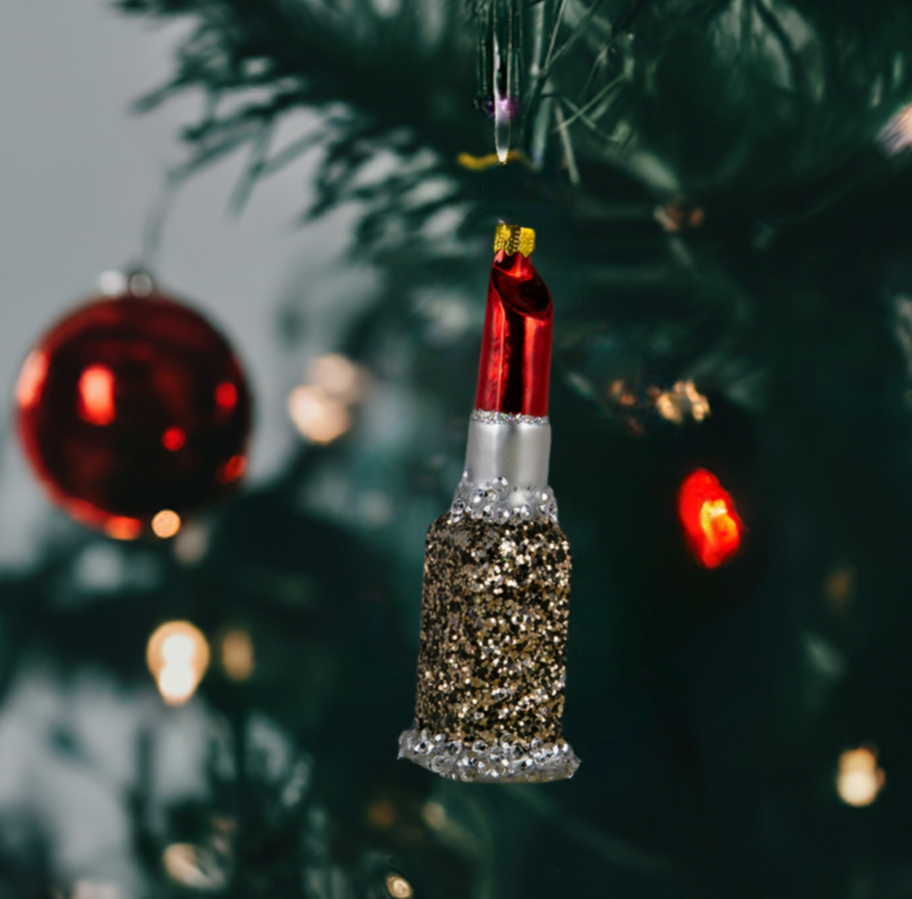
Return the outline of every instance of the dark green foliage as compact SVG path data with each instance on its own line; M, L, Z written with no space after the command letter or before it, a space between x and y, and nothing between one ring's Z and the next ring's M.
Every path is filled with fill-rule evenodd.
M766 364L753 321L781 267L788 278L797 254L823 271L842 253L840 242L880 253L905 239L907 225L890 200L906 177L904 161L889 163L875 136L912 94L912 74L904 51L912 39L912 13L906 4L783 3L770 0L639 2L569 0L400 3L383 13L369 0L345 4L281 0L129 0L119 5L128 13L191 19L196 28L181 50L174 78L139 104L144 109L183 89L202 89L210 99L204 119L185 133L191 169L242 148L251 159L233 201L242 204L254 183L317 144L322 155L309 217L351 202L359 204L356 252L378 263L410 266L412 289L469 252L473 265L478 235L486 236L498 216L544 228L541 252L552 253L570 280L562 294L580 298L563 322L578 314L586 331L603 330L606 313L623 326L640 353L654 355L648 344L673 345L675 357L661 376L698 365L722 382L757 376ZM479 110L491 103L494 34L505 46L517 103L512 145L530 155L533 166L477 173L457 164L458 154L493 152L493 126ZM661 240L651 209L681 196L705 211L705 225L685 242ZM287 115L303 108L321 110L320 127L274 147L276 129Z

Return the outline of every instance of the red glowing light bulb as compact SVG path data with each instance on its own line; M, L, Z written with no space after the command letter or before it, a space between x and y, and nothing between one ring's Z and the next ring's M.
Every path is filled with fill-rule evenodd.
M553 322L552 300L548 289L529 259L534 245L534 233L531 229L500 225L495 238L495 256L489 284L475 408L479 410L542 417L547 416Z
M726 562L736 554L739 548L743 526L731 496L721 485L715 475L704 469L696 469L685 478L678 493L678 512L688 546L697 561L705 568L715 568Z

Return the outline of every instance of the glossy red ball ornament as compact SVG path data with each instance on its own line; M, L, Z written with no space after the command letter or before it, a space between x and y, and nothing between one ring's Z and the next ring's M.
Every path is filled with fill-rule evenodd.
M743 525L730 495L721 485L715 475L704 469L696 469L684 479L678 494L678 513L689 549L700 565L709 569L716 568L733 557L739 550Z
M251 401L247 381L237 357L222 335L202 315L157 292L141 297L130 293L93 300L65 317L48 331L25 360L17 386L18 428L25 453L52 499L79 521L123 540L138 537L163 510L182 516L233 491L244 473L251 416Z

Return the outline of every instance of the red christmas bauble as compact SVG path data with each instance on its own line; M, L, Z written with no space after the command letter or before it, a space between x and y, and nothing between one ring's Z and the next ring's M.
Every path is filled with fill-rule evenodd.
M25 452L49 494L75 519L123 539L137 538L163 510L181 516L232 491L244 473L252 404L244 372L231 347L216 329L198 313L159 293L139 297L129 292L121 296L100 298L76 310L51 328L25 360L17 386L18 428Z

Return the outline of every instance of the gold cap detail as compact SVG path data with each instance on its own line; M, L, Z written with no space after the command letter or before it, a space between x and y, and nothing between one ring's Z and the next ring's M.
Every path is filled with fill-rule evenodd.
M535 231L529 228L501 223L497 227L495 232L494 247L495 253L501 250L508 256L519 252L528 257L533 252L535 243Z

